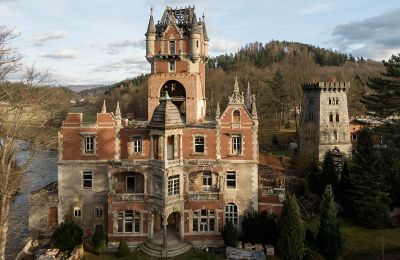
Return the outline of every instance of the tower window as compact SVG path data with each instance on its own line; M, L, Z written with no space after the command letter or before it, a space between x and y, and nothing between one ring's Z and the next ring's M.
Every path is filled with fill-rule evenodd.
M241 135L233 135L231 139L232 143L232 154L235 155L240 155L242 152L242 139Z
M340 104L339 103L339 100L337 96L336 98L336 105Z
M176 50L175 41L169 41L169 54L173 55L174 53L175 55Z
M338 134L336 130L335 129L332 133L332 139L334 140L338 140Z
M73 212L74 210L74 217L80 218L81 216L81 209L78 207L74 207Z
M175 72L175 66L176 68L175 64L175 60L170 60L169 63L169 71L171 72Z
M328 101L330 106L332 103L331 98L330 97Z
M339 122L339 114L336 114L336 122Z
M168 178L168 195L175 195L179 194L179 175L175 175Z
M95 137L93 136L85 136L84 139L84 153L87 154L94 154L95 148Z
M196 46L198 49L199 45L199 41L196 41Z
M329 122L333 122L333 115L331 114L329 114Z

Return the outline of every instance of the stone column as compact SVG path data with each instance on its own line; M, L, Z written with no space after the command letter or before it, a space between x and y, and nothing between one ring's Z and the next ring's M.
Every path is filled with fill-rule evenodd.
M148 213L148 240L151 241L152 241L153 237L154 225L154 211L150 213Z
M184 239L184 212L182 212L184 211L180 212L180 221L179 225L180 224L179 229L180 235L179 233L180 237L180 240L183 241Z
M150 158L151 160L154 159L154 141L153 137L154 138L152 134L150 137Z
M167 244L167 234L168 230L167 229L168 225L168 221L166 215L164 215L163 224L163 248L166 249L168 245Z
M176 133L174 136L174 159L178 159L178 136Z

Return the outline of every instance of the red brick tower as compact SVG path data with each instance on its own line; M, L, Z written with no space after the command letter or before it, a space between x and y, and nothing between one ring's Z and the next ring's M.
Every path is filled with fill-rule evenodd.
M193 7L186 7L182 9L173 9L167 6L161 19L155 26L152 12L150 16L148 28L146 34L146 57L151 65L151 74L148 80L148 119L150 120L156 107L159 103L159 99L167 92L171 98L173 103L177 106L184 122L189 123L194 123L203 121L205 117L206 106L205 89L205 63L208 57L208 40L204 19L197 20Z

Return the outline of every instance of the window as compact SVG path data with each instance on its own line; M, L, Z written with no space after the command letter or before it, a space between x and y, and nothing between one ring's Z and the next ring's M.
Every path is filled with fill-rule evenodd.
M103 218L104 213L103 208L103 206L95 206L95 217L98 218Z
M198 49L199 45L199 41L196 41L196 46Z
M175 41L169 41L169 54L173 55L174 53L175 55L175 49L176 51L175 45Z
M86 189L92 189L93 183L93 173L90 171L84 171L83 174L83 188Z
M333 122L333 115L331 114L329 114L329 122Z
M170 60L169 63L169 71L174 72L175 70L175 60Z
M234 171L229 171L227 172L226 183L226 187L229 188L233 189L236 188L236 172Z
M179 194L179 175L175 175L168 178L168 195L174 195Z
M242 150L242 139L240 135L232 135L232 154L237 155L241 154Z
M132 152L138 154L142 153L142 143L143 145L142 138L139 136L135 136L133 137L132 138Z
M118 212L117 221L117 232L120 233L139 233L140 231L140 213L135 211L129 210L124 211Z
M335 129L332 133L332 139L334 140L338 140L338 135L336 130Z
M136 181L134 176L127 176L126 179L126 192L129 193L134 193L135 191L135 181Z
M336 114L336 122L339 122L339 114Z
M73 211L74 215L74 217L79 217L80 219L81 215L81 209L78 207L74 207Z
M202 136L195 136L194 141L194 147L195 153L204 153L204 145L205 147L204 137Z
M328 99L329 105L333 104L332 103L332 102L331 98Z
M238 223L238 215L237 208L236 204L232 203L228 203L225 207L225 223L228 223L228 221L232 222L232 224L237 225Z
M352 140L356 141L357 139L357 134L352 134Z
M339 103L339 100L337 96L336 98L336 105L340 104Z
M212 177L211 173L207 172L209 173L203 173L203 178L202 176L203 184L203 191L210 191L212 186Z
M240 112L239 110L235 110L233 113L233 123L238 123L236 124L240 123Z
M85 144L84 148L85 148L84 150L85 154L94 154L95 148L94 150L95 144L95 137L93 136L85 136L84 139Z
M192 217L193 222L192 223L192 230L195 232L211 232L215 231L215 210L202 209L193 212Z

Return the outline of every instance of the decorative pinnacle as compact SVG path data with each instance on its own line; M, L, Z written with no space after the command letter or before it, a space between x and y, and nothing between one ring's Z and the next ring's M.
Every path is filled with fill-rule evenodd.
M117 101L116 110L115 114L116 118L117 119L121 119L121 113L120 108L119 101Z
M256 118L258 117L257 112L256 103L256 99L254 93L252 96L252 104L251 106L252 110L251 112L253 117Z
M101 113L107 113L106 110L106 104L105 100L103 100L103 104L102 108Z
M151 15L153 15L153 6L151 6L150 11L151 11Z
M216 118L217 120L220 116L220 104L218 100L217 104L216 113Z
M239 93L239 89L237 76L236 75L234 84L234 88L233 92L235 93Z

